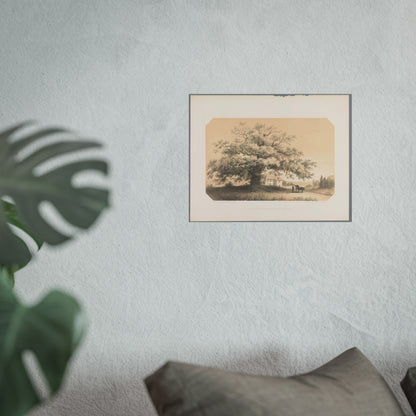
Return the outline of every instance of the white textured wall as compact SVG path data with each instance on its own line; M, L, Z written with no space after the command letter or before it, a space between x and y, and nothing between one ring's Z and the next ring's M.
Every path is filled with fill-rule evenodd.
M67 126L104 140L112 163L113 207L90 233L59 249L43 249L35 261L17 276L18 291L28 300L34 300L54 285L70 290L81 299L89 315L89 333L71 368L64 392L35 415L154 415L141 380L168 358L259 373L285 375L315 367L351 346L359 346L396 388L407 367L416 364L416 254L416 173L415 60L416 4L413 0L239 1L2 0L0 4L0 126L28 118ZM353 223L219 223L201 224L188 222L188 93L250 93L340 92L353 94Z

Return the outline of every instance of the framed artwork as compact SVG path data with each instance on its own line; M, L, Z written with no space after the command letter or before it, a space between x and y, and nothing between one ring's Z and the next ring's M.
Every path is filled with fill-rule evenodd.
M190 221L351 221L351 94L282 95L212 95L196 94L190 96Z

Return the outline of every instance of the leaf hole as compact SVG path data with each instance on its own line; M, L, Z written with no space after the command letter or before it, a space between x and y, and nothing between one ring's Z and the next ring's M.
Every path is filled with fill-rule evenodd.
M22 357L23 364L30 380L36 392L41 399L44 400L50 397L50 388L45 376L43 372L36 356L33 351L27 350L23 352Z
M34 176L40 176L45 174L55 169L68 164L75 162L79 162L83 160L88 160L92 158L99 160L100 157L102 157L102 153L100 153L99 149L83 149L64 154L55 156L40 164L36 166L33 170Z
M106 177L103 173L92 170L86 170L81 172L76 173L72 178L71 184L77 188L89 186L90 187L94 187L102 189L108 185Z
M80 230L68 222L62 216L52 203L48 201L42 201L39 205L38 209L41 216L54 228L63 235L69 236L73 235Z
M61 142L67 138L71 137L67 134L59 133L54 133L56 134L46 136L38 139L33 143L27 145L16 154L16 160L20 162L21 161L35 152L42 148L46 146L54 143Z
M19 228L9 223L8 224L8 225L14 234L21 239L25 243L29 250L32 255L38 251L38 247L35 241L25 232Z

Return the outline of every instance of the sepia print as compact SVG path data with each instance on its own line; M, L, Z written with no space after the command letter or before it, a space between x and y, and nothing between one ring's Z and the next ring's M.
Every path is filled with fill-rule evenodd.
M351 161L350 118L351 96L347 94L327 95L190 95L190 221L351 221L351 180L350 169Z
M248 200L289 201L326 201L334 194L335 185L334 166L334 128L327 119L279 119L214 119L206 126L206 192L214 200Z

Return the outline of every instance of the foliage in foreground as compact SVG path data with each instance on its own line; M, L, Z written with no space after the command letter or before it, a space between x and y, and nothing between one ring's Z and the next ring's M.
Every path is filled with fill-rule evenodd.
M69 224L82 229L88 229L108 205L108 190L92 187L75 187L72 182L74 176L78 173L91 170L107 174L108 167L105 161L97 159L84 159L66 163L59 162L59 157L73 152L102 147L97 141L72 139L61 139L45 143L45 139L71 133L63 128L47 128L24 134L27 123L23 123L0 132L0 415L20 416L42 401L23 361L23 354L30 350L37 360L50 390L49 398L61 387L68 362L81 340L85 329L85 317L78 302L71 296L59 291L51 291L36 305L29 307L22 304L12 290L15 272L26 265L33 256L28 239L33 241L39 249L43 243L58 245L73 237L59 230L40 213L40 203L47 201Z
M60 291L51 291L36 305L29 307L22 304L14 294L3 269L0 278L0 414L13 416L23 415L35 405L41 402L41 398L34 387L23 360L23 354L27 351L33 352L48 384L50 395L55 394L61 386L67 365L73 353L81 341L85 326L85 316L78 302L72 297Z

